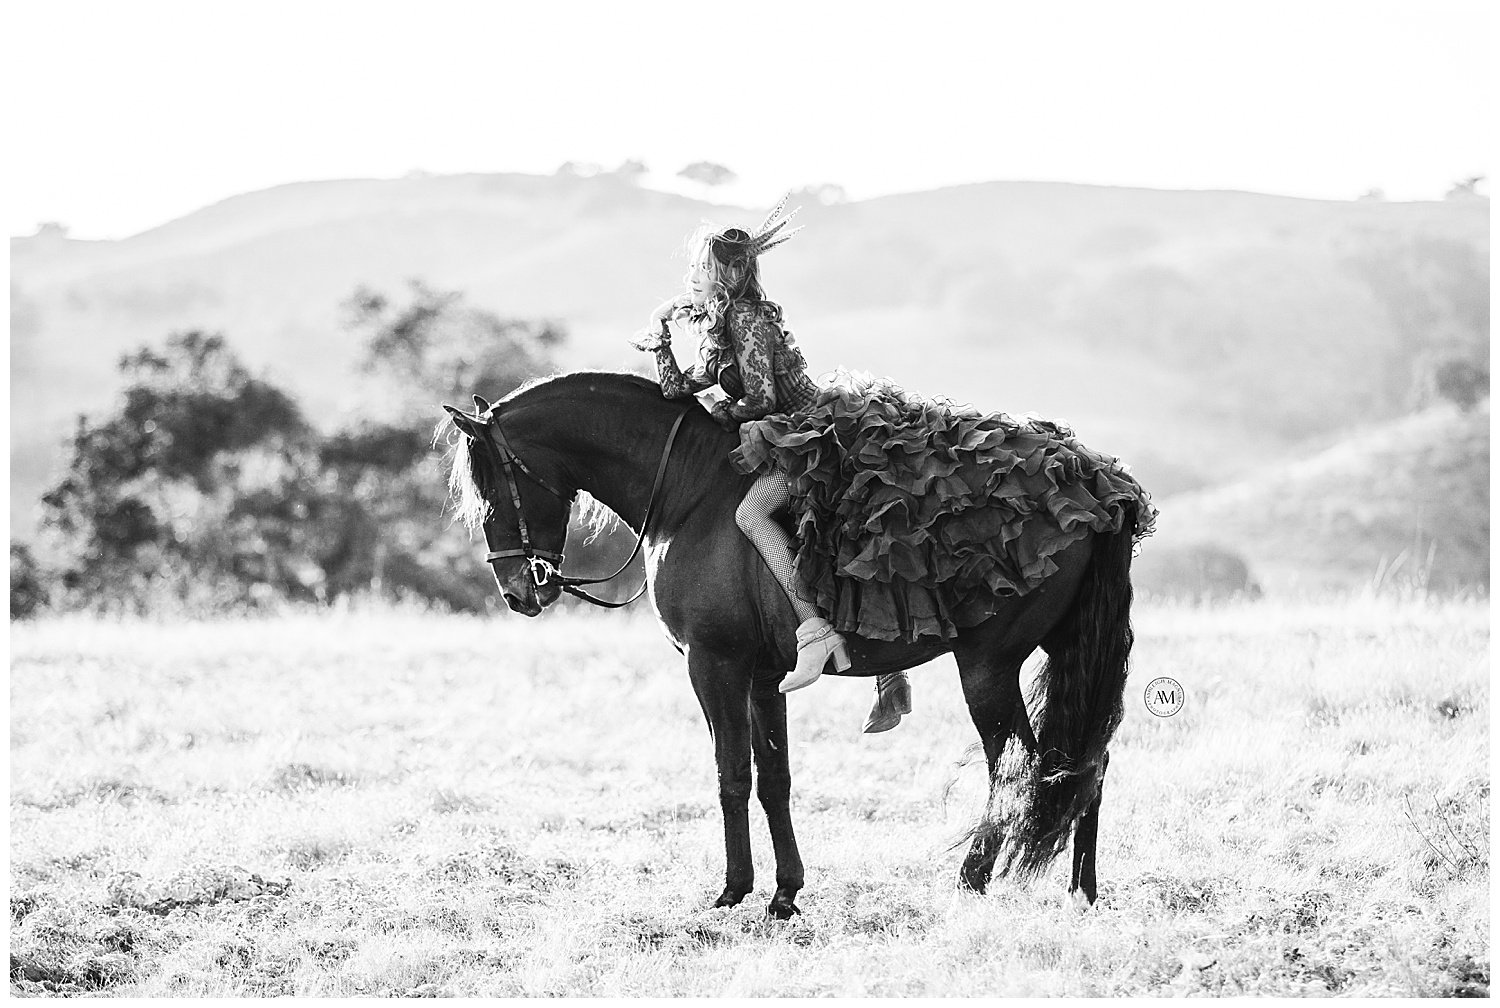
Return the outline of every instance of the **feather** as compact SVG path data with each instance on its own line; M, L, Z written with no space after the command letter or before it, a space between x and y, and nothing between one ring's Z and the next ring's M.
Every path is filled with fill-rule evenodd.
M764 235L767 229L777 218L789 200L792 193L790 189L770 212L753 235L754 238L758 238Z
M770 241L758 247L756 254L762 254L772 248L787 241L796 234L805 228L805 225L793 229L773 241Z
M757 255L785 241L803 228L800 226L776 238L784 226L802 210L801 206L777 220L791 194L790 190L762 224L749 243L750 254Z

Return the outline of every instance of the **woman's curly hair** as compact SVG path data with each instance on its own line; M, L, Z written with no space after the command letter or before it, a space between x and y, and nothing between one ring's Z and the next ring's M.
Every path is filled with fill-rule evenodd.
M696 260L707 247L714 274L712 287L700 317L703 330L715 334L722 332L727 311L731 303L747 300L764 300L757 257L749 251L750 234L739 228L716 229L711 225L703 225L689 237L689 254Z

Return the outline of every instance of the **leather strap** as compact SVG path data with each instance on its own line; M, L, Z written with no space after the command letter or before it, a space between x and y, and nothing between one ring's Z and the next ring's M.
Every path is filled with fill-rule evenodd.
M512 557L524 557L532 567L534 578L539 562L545 567L547 560L557 573L563 591L600 607L619 608L638 600L647 588L646 579L630 598L620 602L612 602L594 597L579 586L607 583L624 572L640 552L651 521L668 466L673 444L687 413L685 408L674 420L660 459L635 547L619 569L605 578L577 578L560 574L563 554L534 548L530 540L529 528L522 509L518 486L511 472L511 466L517 467L540 486L562 501L571 501L526 465L509 444L499 423L499 417L492 412L487 426L495 433L496 442L489 442L505 477L515 511L521 544L519 549L489 551L486 555L486 562Z
M626 570L641 550L668 466L672 447L678 432L687 414L686 409L678 415L671 428L656 472L636 545L627 559L615 573L603 578L586 579L562 576L563 590L590 603L607 608L619 608L638 600L647 588L647 580L643 578L642 584L630 598L620 602L611 602L600 599L584 591L578 586L604 583L612 580Z

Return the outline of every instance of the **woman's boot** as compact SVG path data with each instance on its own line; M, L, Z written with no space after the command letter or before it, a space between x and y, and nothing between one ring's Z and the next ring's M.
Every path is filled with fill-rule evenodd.
M911 712L911 691L908 676L904 672L877 675L876 698L863 729L863 733L877 733L889 730L899 724L903 715Z
M830 656L840 671L847 671L851 665L844 639L827 620L821 617L813 617L804 621L797 630L798 657L796 668L784 678L780 686L780 692L785 693L807 686L818 680Z

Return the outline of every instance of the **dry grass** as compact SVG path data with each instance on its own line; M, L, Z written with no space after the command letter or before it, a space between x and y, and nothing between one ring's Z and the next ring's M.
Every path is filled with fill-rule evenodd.
M795 811L809 878L801 917L779 924L762 916L773 871L763 820L753 815L760 889L740 909L705 910L722 883L720 828L709 742L681 663L648 619L595 614L483 620L386 611L210 623L114 623L72 619L12 625L11 987L124 995L499 995L1440 994L1488 993L1488 613L1482 604L1375 601L1143 610L1128 713L1114 751L1101 838L1101 902L1083 917L1062 906L1062 869L1029 891L999 883L987 898L954 890L959 854L948 847L980 804L982 768L960 762L973 737L947 660L916 674L917 713L888 736L859 736L869 684L829 679L793 698ZM1173 719L1153 719L1135 694L1156 674L1183 682L1188 706Z

